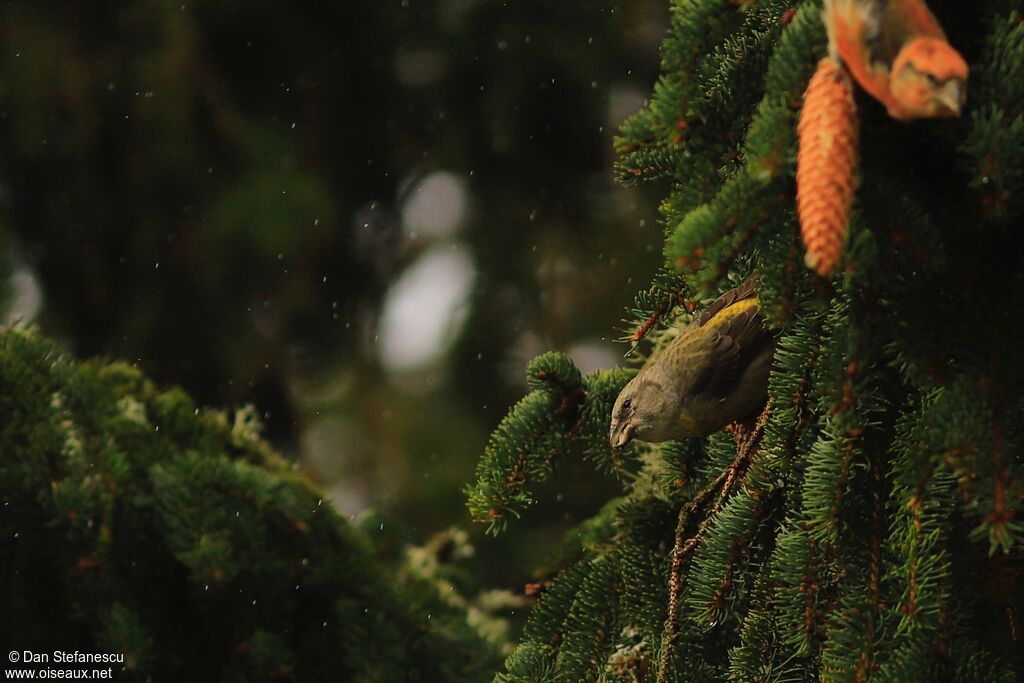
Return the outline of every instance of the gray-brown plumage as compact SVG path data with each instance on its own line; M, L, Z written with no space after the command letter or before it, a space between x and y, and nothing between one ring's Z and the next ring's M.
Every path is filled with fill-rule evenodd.
M751 276L738 287L722 295L701 315L689 325L622 390L613 408L610 437L612 447L622 447L634 439L652 442L707 435L729 424L753 415L766 402L768 378L772 362L774 340L759 312L755 277Z

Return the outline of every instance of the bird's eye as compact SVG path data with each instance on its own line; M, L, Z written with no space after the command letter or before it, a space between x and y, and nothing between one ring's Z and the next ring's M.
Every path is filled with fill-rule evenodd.
M938 77L931 73L926 73L926 77L930 84L937 87L940 83Z
M632 403L631 399L627 399L622 403L622 408L623 412L628 412L630 411L632 407Z

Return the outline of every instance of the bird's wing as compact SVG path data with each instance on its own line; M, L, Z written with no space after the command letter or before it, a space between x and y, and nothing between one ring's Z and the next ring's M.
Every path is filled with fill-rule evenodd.
M698 317L693 325L698 328L711 328L711 334L704 333L694 336L704 340L699 350L691 347L691 351L701 359L694 358L694 364L701 368L692 388L692 394L702 393L720 398L728 395L752 360L772 342L772 337L761 315L757 298L757 272L740 285L722 295Z
M878 40L880 47L894 59L902 47L916 37L928 37L946 40L944 32L938 21L922 0L884 0Z
M722 399L730 393L751 361L774 342L756 303L729 318L710 335L703 357L703 366L693 386L693 393L700 393ZM714 318L708 324L715 325Z
M839 59L849 66L858 66L860 61L866 61L865 70L870 63L890 63L893 56L885 54L880 43L882 18L891 0L825 0L824 9L824 17L830 44L830 51L833 57Z
M751 298L756 296L756 273L751 275L742 283L735 288L724 293L710 305L706 311L698 317L695 323L698 327L702 327L726 308L740 301Z

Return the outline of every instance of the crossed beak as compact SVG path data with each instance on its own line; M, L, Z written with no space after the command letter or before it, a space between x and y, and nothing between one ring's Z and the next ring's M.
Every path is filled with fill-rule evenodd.
M627 445L633 438L635 430L631 423L627 420L613 427L610 437L610 443L613 448L618 449Z
M939 92L937 96L939 102L955 116L959 116L966 101L966 91L962 82L958 80L952 80L944 85Z

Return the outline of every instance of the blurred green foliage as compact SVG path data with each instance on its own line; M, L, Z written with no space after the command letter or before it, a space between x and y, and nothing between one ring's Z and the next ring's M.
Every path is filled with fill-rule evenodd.
M491 429L522 387L522 362L541 348L562 348L607 337L640 283L659 260L652 199L611 182L611 135L623 117L639 107L657 72L657 48L667 17L663 1L414 0L356 3L272 2L15 2L0 5L0 235L14 267L30 269L42 290L41 328L79 354L130 359L159 382L181 383L200 403L231 406L254 402L273 444L305 461L349 512L377 503L411 521L419 537L466 520L460 492ZM444 359L413 372L394 374L381 366L375 341L382 302L390 284L434 242L403 227L402 210L419 180L440 169L465 181L470 211L455 239L466 246L477 273L461 333ZM608 482L582 467L558 501L537 510L534 530L510 534L503 545L483 544L478 568L485 580L519 584L536 557L532 549L607 498Z
M507 593L480 591L461 580L460 561L472 552L464 532L441 533L420 548L399 539L390 549L369 540L366 530L384 531L384 518L365 516L360 529L339 515L302 471L273 452L259 436L259 423L251 411L200 410L181 388L161 390L126 363L76 362L51 342L29 330L0 330L0 454L0 640L12 649L121 654L113 678L128 681L349 681L389 683L406 680L476 683L491 674L507 644L508 622L502 615L523 600Z

